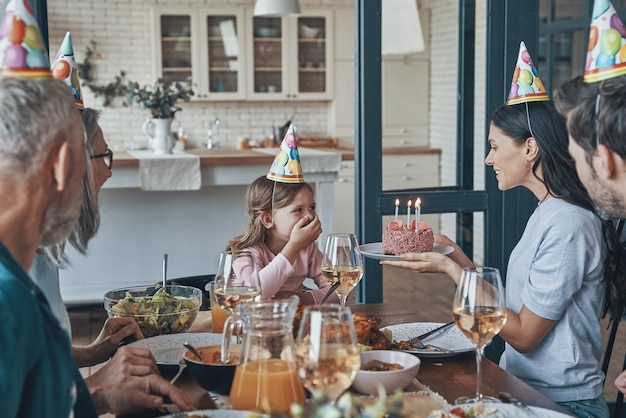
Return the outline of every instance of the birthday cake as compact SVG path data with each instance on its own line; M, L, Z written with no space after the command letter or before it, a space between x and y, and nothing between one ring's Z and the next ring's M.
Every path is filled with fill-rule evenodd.
M412 220L411 225L403 225L401 220L393 220L384 228L382 238L382 250L384 254L400 255L407 253L420 253L433 251L434 243L434 237L432 229L428 226L426 222L420 221L417 225L417 230L415 226L416 221Z

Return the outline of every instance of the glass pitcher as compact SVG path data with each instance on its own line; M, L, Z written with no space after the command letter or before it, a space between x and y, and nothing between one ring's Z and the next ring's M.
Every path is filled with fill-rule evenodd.
M297 371L293 333L293 321L299 299L294 295L289 298L262 302L251 302L238 305L237 312L228 318L224 326L224 337L222 343L222 361L230 359L230 345L233 330L243 326L243 340L240 348L239 359L230 393L230 401L234 409L258 411L264 413L278 412L289 415L292 403L304 404L305 398L304 388L297 375Z

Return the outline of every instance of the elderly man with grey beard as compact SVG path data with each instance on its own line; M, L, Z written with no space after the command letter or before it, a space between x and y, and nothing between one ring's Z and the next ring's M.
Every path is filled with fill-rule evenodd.
M81 207L81 184L85 167L85 149L83 123L68 89L63 82L47 78L35 80L15 77L0 77L0 187L0 324L0 403L4 417L73 417L74 404L78 402L82 407L80 416L96 416L98 412L119 411L131 412L135 410L161 406L167 396L183 410L192 410L193 406L184 394L157 375L138 381L131 379L118 385L103 385L92 391L92 400L78 371L72 356L70 340L52 311L41 290L26 273L32 265L37 247L51 245L67 238L76 225Z

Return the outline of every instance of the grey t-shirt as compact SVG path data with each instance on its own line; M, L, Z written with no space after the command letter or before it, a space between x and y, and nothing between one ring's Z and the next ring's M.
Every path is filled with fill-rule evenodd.
M601 281L605 255L600 220L591 212L570 204L558 198L551 198L538 206L530 218L522 236L510 256L506 280L506 296L508 309L518 313L524 305L538 316L557 321L554 327L530 353L521 354L507 344L500 362L505 369L556 402L573 401L595 398L602 393L604 375L598 367L602 352L602 339L599 319L603 297L604 285Z

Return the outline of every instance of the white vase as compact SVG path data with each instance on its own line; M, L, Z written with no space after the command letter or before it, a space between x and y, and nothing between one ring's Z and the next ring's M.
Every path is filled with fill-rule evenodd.
M171 126L173 118L162 119L160 118L147 119L143 126L143 131L149 138L149 147L154 150L154 154L171 154L175 144L175 141L171 131Z

